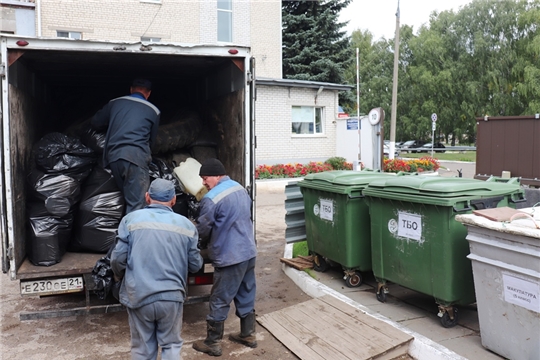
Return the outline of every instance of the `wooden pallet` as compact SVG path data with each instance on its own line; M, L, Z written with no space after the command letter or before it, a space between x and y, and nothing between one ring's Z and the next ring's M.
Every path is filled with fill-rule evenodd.
M345 303L329 295L325 295L287 308L257 317L257 321L302 360L366 360L371 359L384 360L393 359L407 355L409 343L413 340L412 336Z
M313 261L312 256L300 256L291 259L287 258L281 258L280 260L281 262L298 270L303 270L311 268L313 268Z

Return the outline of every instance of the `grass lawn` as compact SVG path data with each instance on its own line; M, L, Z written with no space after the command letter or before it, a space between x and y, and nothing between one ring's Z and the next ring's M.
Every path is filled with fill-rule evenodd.
M307 247L307 241L303 241L299 242L293 243L293 252L292 257L294 258L300 256L298 255L307 256L309 255L308 245Z
M474 151L461 152L463 153L455 152L450 152L440 153L434 152L434 158L440 160L455 161L476 162L476 152ZM430 156L431 152L426 153L401 153L399 157L406 158L420 158L426 156Z

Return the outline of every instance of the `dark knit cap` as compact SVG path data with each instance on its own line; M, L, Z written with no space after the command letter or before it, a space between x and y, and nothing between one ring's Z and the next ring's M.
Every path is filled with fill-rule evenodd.
M152 89L152 84L149 80L141 78L138 78L132 81L132 87L142 87L147 89L150 90Z
M151 199L162 202L167 202L173 199L175 195L175 190L173 182L163 179L158 178L153 181L150 186L148 192Z
M205 160L202 165L199 172L199 176L219 176L227 174L223 165L218 159L211 158L206 160Z

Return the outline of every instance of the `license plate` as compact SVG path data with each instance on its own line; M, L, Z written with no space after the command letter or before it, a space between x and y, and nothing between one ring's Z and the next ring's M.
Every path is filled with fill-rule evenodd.
M43 280L21 281L21 295L45 295L78 292L83 291L83 281L82 277L74 277L70 278L63 278Z
M213 268L212 264L204 264L204 273L213 273L214 271L214 266Z

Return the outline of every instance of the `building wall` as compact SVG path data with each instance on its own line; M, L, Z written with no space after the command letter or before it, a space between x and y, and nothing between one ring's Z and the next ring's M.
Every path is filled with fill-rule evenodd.
M36 34L35 30L34 3L30 2L13 0L7 4L3 4L0 7L0 32L7 34L17 34L27 36L35 36Z
M37 29L45 37L57 37L57 31L82 32L82 39L139 42L141 37L161 38L161 42L194 43L217 44L217 1L213 0L113 0L41 0L41 29ZM251 46L253 55L257 60L257 76L276 78L281 78L281 2L277 0L233 0L233 45Z
M193 1L161 0L163 1L119 0L112 1L104 0L47 0L41 2L41 24L42 36L49 37L56 37L56 30L82 32L82 39L105 40L140 41L140 36L151 37L160 37L162 42L174 42L195 43L199 42L199 29L200 9L199 2Z
M277 86L264 86L258 85L257 91L256 114L256 125L257 147L256 152L257 164L265 164L269 165L293 162L305 163L311 161L323 161L336 155L336 119L338 99L338 91L324 90L314 101L318 89L306 88L292 88ZM316 106L323 106L324 128L324 134L318 135L292 135L291 116L293 105Z
M251 43L252 51L256 59L256 75L260 77L277 78L282 79L282 37L281 2L274 0L251 0Z

